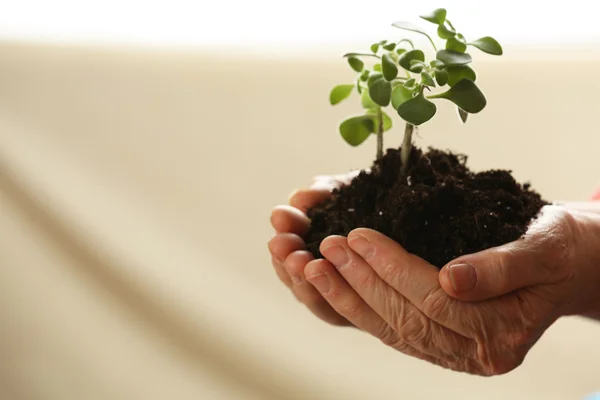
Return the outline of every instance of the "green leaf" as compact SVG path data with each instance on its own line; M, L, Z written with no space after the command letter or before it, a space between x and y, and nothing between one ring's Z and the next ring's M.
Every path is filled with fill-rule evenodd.
M441 61L447 66L459 66L468 64L472 62L472 58L469 54L463 53L458 52L450 50L441 50L437 52L436 58Z
M389 51L393 51L395 49L396 45L396 43L392 42L383 46L384 49Z
M437 108L435 104L425 98L422 91L418 96L414 97L403 103L398 107L397 112L402 119L411 124L418 126L430 120L435 115Z
M378 72L382 72L382 65L380 64L376 64L373 66L373 70Z
M395 62L389 54L384 54L382 58L382 71L384 76L386 80L391 81L397 77L398 73L398 69Z
M370 73L368 70L364 70L360 77L360 80L363 81L367 81L368 78Z
M476 81L477 76L474 70L470 66L466 65L464 66L448 67L446 70L448 74L448 83L450 86L454 86L463 79L467 79L472 81Z
M432 23L440 25L444 24L447 15L447 11L443 8L439 8L430 13L419 16L423 19Z
M436 59L430 62L430 65L435 68L442 68L446 65L441 61Z
M458 39L458 35L455 37L451 38L447 40L446 45L446 50L453 51L460 53L464 53L467 49L467 45Z
M369 116L358 116L349 118L342 122L339 127L340 132L345 141L352 146L357 146L364 142L374 130L373 118Z
M363 91L361 96L361 100L362 106L365 109L375 109L380 107L370 98L369 91Z
M469 43L469 45L476 47L482 51L489 54L496 55L503 55L503 50L500 44L492 37L486 36Z
M392 88L390 82L382 78L380 78L372 83L369 89L369 94L371 98L377 104L381 106L385 106L389 105L390 101Z
M370 46L370 50L374 53L377 53L379 49L380 45L379 43L375 43Z
M364 67L364 62L359 59L355 57L349 57L347 60L352 69L356 71L357 72L362 72Z
M355 85L353 84L346 84L342 85L335 86L330 93L330 105L334 105L339 103L350 95Z
M352 53L347 53L342 56L345 57L351 57L364 56L380 58L377 55L369 53L362 53L350 52Z
M458 112L459 116L463 123L466 123L469 114L465 111L463 110L459 107L457 107Z
M435 73L435 78L439 86L443 86L447 84L448 82L449 75L447 74L449 73L444 70L437 70Z
M377 72L370 74L367 84L369 88L371 87L373 83L383 77L383 76L381 73Z
M406 52L408 50L401 48L397 48L396 51L397 54L400 55Z
M421 63L422 64L415 64L410 67L410 71L416 73L420 73L423 71L424 67L425 66Z
M475 83L467 79L463 79L454 86L445 92L429 96L430 99L442 98L451 101L464 111L472 114L476 114L485 108L487 102L485 97Z
M448 28L443 25L440 25L437 30L437 33L440 38L444 39L448 39L453 38L456 34L457 33L453 30Z
M424 84L431 87L436 87L435 82L432 76L427 72L421 72L421 79L423 83Z
M413 78L410 78L404 83L404 87L410 88L414 86L416 82L417 81Z
M400 56L399 61L399 65L403 67L404 69L409 70L410 70L411 66L411 61L416 60L423 62L424 62L425 58L424 52L420 50L416 49L418 50L413 50L406 52Z
M400 105L406 101L412 98L413 96L412 90L409 89L403 86L399 86L394 88L391 95L391 103L393 108L397 110Z
M356 87L359 94L362 94L363 90L360 84L360 82L357 78L356 85Z

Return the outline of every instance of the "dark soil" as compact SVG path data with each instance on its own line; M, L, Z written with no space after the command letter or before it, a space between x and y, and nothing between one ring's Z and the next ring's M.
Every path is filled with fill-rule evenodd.
M466 156L430 149L425 154L420 148L413 148L407 180L400 173L400 149L391 149L379 160L374 163L370 173L363 171L348 185L334 191L332 198L308 210L307 214L311 220L311 228L304 238L309 249L315 257L320 258L319 245L324 238L331 235L346 235L355 228L362 227L374 229L392 238L407 250L440 268L456 257L507 243L519 239L547 202L527 184L522 185L516 182L510 171L496 170L474 173L466 167Z

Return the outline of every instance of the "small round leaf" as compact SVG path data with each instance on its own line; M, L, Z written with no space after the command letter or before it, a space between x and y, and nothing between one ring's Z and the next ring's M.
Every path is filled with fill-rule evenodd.
M373 66L373 70L377 72L382 72L382 65L380 64L376 64Z
M418 95L403 103L398 107L397 112L402 119L411 124L417 126L429 121L436 113L437 109L436 105L424 97L423 92Z
M358 116L349 118L342 122L339 127L340 132L345 141L352 146L357 146L364 142L374 130L373 119L369 116Z
M411 61L415 60L419 61L424 62L425 58L424 52L420 50L412 50L407 52L406 52L400 56L399 61L399 65L403 67L404 69L409 70L410 70L411 66Z
M383 46L384 49L389 51L393 51L396 47L396 43L392 42Z
M362 106L365 109L376 109L380 107L370 98L369 91L363 91L361 96L361 100Z
M352 69L356 71L357 72L362 72L364 67L364 62L357 58L352 56L353 57L348 57L348 59L347 60Z
M400 55L406 52L408 50L401 48L397 48L396 51L397 54Z
M361 81L367 81L367 80L369 76L369 72L368 70L364 70L361 75L360 78Z
M396 109L403 103L408 100L412 98L413 96L412 90L409 89L403 86L399 86L394 88L391 95L391 103L393 108Z
M423 19L429 22L440 25L444 24L447 15L447 11L444 8L441 8L434 10L435 11L419 16Z
M374 82L379 79L383 77L383 75L382 74L378 72L373 72L375 73L371 73L368 79L367 83L368 87L371 87Z
M503 50L500 44L492 37L486 36L469 43L469 45L476 47L482 51L489 54L496 55L503 55Z
M377 53L379 49L380 45L379 43L375 43L370 46L370 50L374 53Z
M435 87L435 82L432 76L427 72L421 72L421 77L422 83L426 85L426 86Z
M450 38L447 40L446 45L446 50L452 51L460 53L464 53L467 49L467 45L458 39L458 34L456 37Z
M437 70L435 73L435 79L439 86L443 86L447 84L448 82L448 72L447 72L444 70Z
M449 100L468 113L475 114L479 112L485 108L487 102L485 97L475 83L467 79L463 79L454 86L445 92L429 96L430 99L441 98Z
M442 68L446 65L441 61L436 59L430 62L431 67L438 68Z
M416 81L414 78L410 78L404 83L404 87L411 88L415 85Z
M398 73L398 69L395 62L389 54L384 54L382 58L382 68L383 76L384 76L386 80L391 81L397 77Z
M449 67L446 70L448 74L448 82L447 82L450 86L454 86L463 79L467 79L472 81L476 81L477 76L474 70L468 65L463 66Z
M441 50L437 52L436 58L441 61L447 66L459 66L468 64L472 62L472 57L468 54L455 51L451 50Z
M448 39L453 38L456 34L457 33L453 30L448 28L443 25L439 25L437 31L438 36L442 39Z
M372 100L377 104L384 107L389 105L390 101L392 88L390 82L381 77L373 82L369 89L369 94Z
M339 103L350 95L355 85L353 84L346 84L342 85L335 86L330 93L330 105L334 105Z
M421 73L423 71L424 67L424 65L422 64L416 64L410 67L410 71L416 73Z

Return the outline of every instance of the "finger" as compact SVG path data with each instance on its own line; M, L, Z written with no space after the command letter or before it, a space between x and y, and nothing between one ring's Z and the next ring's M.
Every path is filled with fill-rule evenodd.
M337 326L352 326L350 322L336 312L315 288L315 287L306 280L304 276L304 269L308 263L314 259L311 253L307 251L299 250L291 253L286 259L284 265L288 276L291 277L291 288L296 298L301 302L315 315L324 321Z
M568 272L568 253L569 217L562 208L549 207L538 219L523 239L473 254L462 256L443 267L440 273L440 285L447 294L463 301L480 301L502 296L516 290L541 284L555 283L564 278Z
M288 255L294 251L299 250L305 249L305 244L301 237L295 234L289 233L278 233L272 237L268 243L268 247L271 254L274 259L279 262L283 264Z
M395 241L376 231L364 228L352 230L348 236L348 243L350 248L364 259L376 273L384 281L405 297L420 310L435 321L447 326L447 321L443 312L447 304L443 303L445 297L449 299L441 289L438 279L438 269L420 258L409 253Z
M416 349L439 359L456 361L468 355L474 355L474 342L439 324L428 317L405 297L379 276L372 266L349 247L348 242L345 237L333 236L324 240L321 249L322 254L335 266L340 274L364 301L390 325L394 327L398 333L400 340L409 344ZM432 281L437 284L437 278Z
M439 360L414 348L407 343L399 341L398 336L392 327L385 322L374 310L370 308L339 274L330 262L325 259L318 259L309 262L305 269L306 278L330 304L334 310L360 329L379 339L384 343L408 355L422 359L440 365Z
M282 205L274 208L271 214L271 223L276 232L281 233L293 233L297 235L302 236L306 233L309 227L310 221L306 215L298 209L294 207Z
M326 200L331 197L331 189L327 188L323 188L319 189L301 189L297 190L290 195L289 202L290 205L302 211L302 212L306 212L310 208Z

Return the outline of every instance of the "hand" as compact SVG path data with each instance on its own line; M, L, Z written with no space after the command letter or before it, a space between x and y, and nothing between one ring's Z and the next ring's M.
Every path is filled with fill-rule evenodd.
M369 333L395 349L446 368L486 376L504 374L519 366L530 349L553 322L563 315L584 314L598 310L600 287L598 253L600 223L597 215L580 213L549 205L523 239L499 247L460 257L439 270L422 259L406 252L400 245L378 232L367 229L356 229L346 237L333 236L323 240L321 251L326 259L310 261L304 268L304 275L335 311L357 327Z
M316 177L310 188L298 190L291 194L289 198L289 205L282 205L275 208L271 215L271 223L276 232L268 244L273 266L279 278L292 292L298 300L307 306L310 311L324 321L337 326L353 326L350 322L338 314L304 277L304 267L315 258L307 251L302 237L308 230L310 221L304 213L309 208L329 198L332 190L350 182L360 171L356 171L348 174Z

